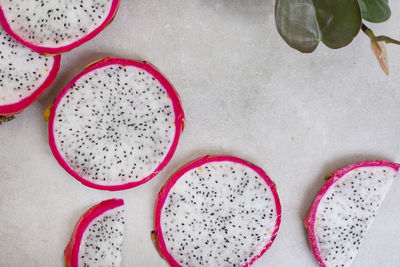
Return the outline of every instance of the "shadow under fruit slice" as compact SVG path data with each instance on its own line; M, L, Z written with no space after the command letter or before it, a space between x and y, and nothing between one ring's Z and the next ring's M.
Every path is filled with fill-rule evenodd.
M51 84L54 80L58 72L60 65L61 56L47 57L41 55L21 45L10 36L0 27L0 118L12 115L21 112L36 100Z
M93 188L105 190L122 190L134 187L146 182L155 176L167 165L175 151L184 123L184 115L178 95L170 83L163 77L161 73L148 63L116 58L105 58L91 65L68 84L61 92L52 105L49 121L49 143L55 157L62 167L75 178L85 185Z
M9 34L24 45L41 54L58 54L69 51L88 41L93 38L103 30L112 20L116 14L121 0L59 0L55 1L47 0L40 1L34 0L14 1L16 0L1 0L0 5L0 23Z
M320 265L328 267L333 266L350 266L354 259L363 240L372 224L378 210L398 173L400 166L399 164L383 161L367 161L351 165L338 170L332 174L327 182L316 197L305 220L305 226L308 230L309 241L313 254Z
M91 266L113 266L118 267L121 263L121 251L123 239L125 221L124 214L124 201L121 199L111 199L102 202L88 210L79 220L76 225L70 241L64 252L66 267Z
M229 156L206 156L188 164L176 172L168 181L159 194L155 209L155 230L151 233L157 249L171 266L248 266L258 259L272 244L277 235L281 218L281 207L275 185L262 169L241 159Z

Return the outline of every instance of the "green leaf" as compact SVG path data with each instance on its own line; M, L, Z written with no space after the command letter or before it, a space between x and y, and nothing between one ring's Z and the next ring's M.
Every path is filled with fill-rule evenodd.
M359 32L361 25L361 12L357 0L276 0L275 7L275 18L278 31L284 40L292 47L302 52L307 53L313 52L321 41L331 48L340 48L348 45Z
M313 6L313 0L277 0L275 6L275 18L278 31L282 37L291 47L303 52L313 52L317 46L320 40L320 36L315 13L315 9Z
M361 10L362 14L362 18L366 20L374 23L378 23L383 22L389 19L391 15L391 11L388 2L388 0L358 0Z

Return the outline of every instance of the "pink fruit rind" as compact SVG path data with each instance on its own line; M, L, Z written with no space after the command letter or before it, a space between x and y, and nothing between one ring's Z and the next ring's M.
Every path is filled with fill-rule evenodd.
M5 105L0 105L0 115L10 115L18 113L22 111L30 105L45 92L48 87L52 84L56 77L60 67L61 57L61 55L57 55L53 57L54 62L51 70L49 70L49 74L45 80L32 94L16 103Z
M192 169L197 168L207 163L214 162L227 161L242 164L252 169L262 177L271 190L275 201L275 205L277 212L277 217L273 233L269 242L264 247L262 251L243 266L250 266L267 251L274 241L279 229L281 221L281 206L278 194L276 190L276 185L261 168L240 158L229 156L212 156L208 155L190 162L181 168L171 176L158 195L155 207L155 219L154 217L155 227L154 234L156 241L156 246L160 254L171 266L176 267L181 266L170 254L167 249L162 233L161 222L161 214L163 206L167 198L169 192L174 185L180 178L183 175L188 171Z
M91 208L82 215L79 220L76 224L73 233L69 242L67 246L64 251L64 258L66 263L66 267L78 267L78 262L79 250L83 234L90 223L99 216L107 211L124 205L124 201L121 199L111 199L104 201L95 206Z
M306 217L305 216L304 224L308 231L308 239L312 252L314 256L318 262L322 267L326 267L325 263L320 256L315 229L316 213L320 202L323 197L329 189L334 184L347 173L355 169L363 167L388 167L392 168L396 171L399 171L400 167L400 164L398 164L386 161L364 161L347 166L338 170L333 173L328 181L324 185L318 194L315 198L310 208Z
M118 10L121 0L113 0L110 11L107 17L103 23L89 34L71 44L64 46L56 48L52 48L40 46L38 46L26 41L13 31L6 18L3 10L0 5L0 24L9 35L22 44L27 47L41 54L58 54L62 53L67 52L75 48L92 39L108 26L108 24L112 21Z
M105 58L91 65L68 83L56 98L51 109L49 120L49 144L53 154L60 165L71 175L83 184L89 187L102 190L115 191L123 190L135 187L147 182L159 173L170 161L177 147L180 135L184 127L185 116L181 104L179 95L171 84L157 69L147 62L140 62L132 60L117 58ZM162 85L166 90L169 97L171 98L175 115L175 124L176 130L172 144L166 156L153 173L139 181L131 182L123 185L107 186L95 184L83 178L73 170L70 167L65 161L59 152L55 142L54 131L54 122L56 110L60 101L71 88L80 78L88 73L100 68L110 65L114 65L133 66L144 70L153 75Z

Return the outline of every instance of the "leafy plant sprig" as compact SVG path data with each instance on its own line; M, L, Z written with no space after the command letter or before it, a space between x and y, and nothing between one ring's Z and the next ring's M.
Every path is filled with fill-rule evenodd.
M298 51L305 53L310 53L314 51L320 42L333 49L341 48L351 43L355 36L362 30L370 39L371 48L384 72L389 75L386 50L383 44L390 43L400 45L400 41L394 39L383 35L377 36L363 22L363 20L374 23L380 23L388 20L392 14L387 0L276 0L275 7L275 18L278 31L287 44Z

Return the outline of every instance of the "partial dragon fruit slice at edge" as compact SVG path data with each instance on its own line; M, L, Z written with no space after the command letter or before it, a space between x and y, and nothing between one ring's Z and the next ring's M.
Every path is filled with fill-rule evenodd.
M49 121L49 143L55 158L64 169L83 184L93 188L105 190L122 190L134 187L146 182L155 176L167 165L175 151L184 123L184 115L178 94L170 83L163 77L161 73L148 63L116 58L105 58L91 65L74 79L64 88L56 99L51 109Z
M367 161L354 164L338 170L332 174L327 182L316 197L305 220L305 226L308 230L309 243L315 258L321 266L327 267L334 266L350 266L354 259L358 251L360 245L368 230L371 226L378 210L398 173L400 166L399 164L383 161Z
M70 241L64 252L66 267L91 266L120 266L121 262L121 251L123 239L125 221L124 214L124 201L121 199L111 199L102 202L88 210L79 220L76 225Z
M41 1L29 0L22 1L6 0L0 0L0 23L7 32L14 38L22 44L41 54L60 54L71 50L92 39L104 29L113 19L117 12L121 0L88 0L84 1L76 0L60 0L56 1L46 0Z
M58 72L60 66L61 56L47 57L42 56L18 43L0 27L0 116L9 116L21 112L36 100L51 84L54 80Z
M270 179L262 169L239 158L228 156L206 156L184 166L173 175L162 189L158 196L155 208L155 229L151 235L159 253L172 266L249 266L265 253L272 244L279 229L281 218L281 207L275 184Z

